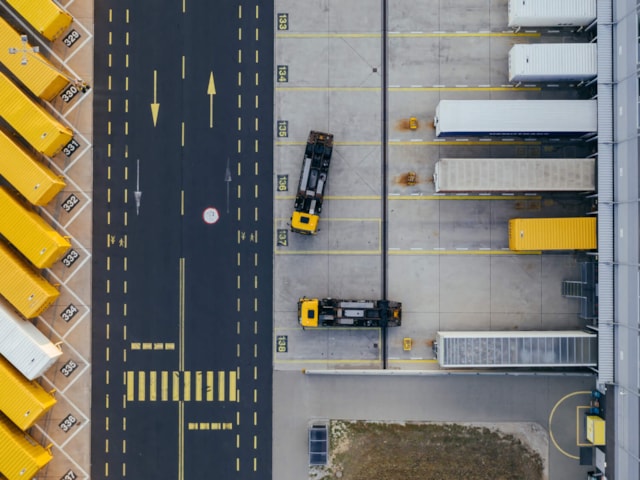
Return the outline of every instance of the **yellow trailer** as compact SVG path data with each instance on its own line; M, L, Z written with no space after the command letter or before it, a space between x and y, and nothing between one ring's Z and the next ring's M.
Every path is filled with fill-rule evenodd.
M35 318L47 309L59 295L59 291L50 284L29 265L18 257L4 242L0 241L0 294L20 313L26 318Z
M41 469L49 463L53 457L49 447L44 448L39 444L29 435L21 431L7 419L4 415L0 414L0 472L9 480L28 480L33 478L37 473Z
M25 206L3 187L0 186L0 227L0 234L15 247L30 261L38 268L50 268L71 246L70 242L53 228L35 212Z
M7 135L0 130L0 175L5 179L32 204L40 206L47 204L66 186L62 177L55 174L43 164L35 159L24 149Z
M30 53L26 64L22 63L23 54L9 54L9 48L16 48L22 46L21 35L12 28L4 19L0 18L0 61L35 95L43 100L50 101L67 86L69 82L67 78L56 70L44 56L38 53ZM27 44L26 48L31 50L31 45Z
M35 103L8 78L4 74L0 74L0 114L7 122L13 128L33 146L35 150L50 157L54 155L72 139L73 132L59 122L39 104Z
M0 397L0 412L4 413L17 427L24 431L32 427L36 421L56 404L56 398L35 381L28 380L4 358L0 355L0 391L4 393Z
M51 0L7 0L7 3L13 7L36 31L49 40L53 41L64 32L67 30L73 21L73 17Z
M574 217L572 218L517 218L509 220L509 249L516 251L574 250L596 250L597 244L596 217Z

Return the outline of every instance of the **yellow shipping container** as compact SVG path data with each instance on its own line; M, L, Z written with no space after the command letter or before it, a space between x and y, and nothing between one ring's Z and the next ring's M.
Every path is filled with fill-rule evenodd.
M0 233L30 261L38 268L50 268L71 246L70 242L53 228L35 212L26 207L4 188L0 186L0 227Z
M605 431L606 423L604 419L598 416L592 415L588 415L586 418L586 432L587 440L594 445L602 446L606 444L605 435Z
M59 295L59 291L55 288L23 261L6 245L0 241L0 294L17 310L26 318L35 318L47 309Z
M9 53L9 48L16 48L22 45L20 34L13 29L4 19L0 18L0 61L35 95L44 100L50 101L68 85L68 79L57 71L44 56L38 53L29 53L27 64L22 64L23 53L13 54ZM27 44L26 48L30 49L31 45Z
M67 30L73 21L73 17L52 1L50 0L7 0L7 3L13 7L32 27L48 40L53 41L65 31Z
M36 160L19 145L0 130L0 174L28 200L35 205L45 205L53 199L65 186L62 177L55 174L43 164Z
M21 135L39 152L52 157L71 140L73 132L59 122L41 106L34 102L26 95L8 78L4 74L0 74L0 114L7 122L13 128Z
M53 407L56 403L55 397L44 389L38 382L28 380L4 358L0 355L0 391L4 393L0 397L0 411L6 415L17 427L24 431L32 427L38 419Z
M518 218L509 220L509 249L516 251L574 250L593 250L597 248L596 217L574 217L572 218Z
M0 414L0 472L9 480L28 480L33 478L37 473L41 469L49 463L53 457L49 449L45 449L39 444L29 435L21 431L4 416Z

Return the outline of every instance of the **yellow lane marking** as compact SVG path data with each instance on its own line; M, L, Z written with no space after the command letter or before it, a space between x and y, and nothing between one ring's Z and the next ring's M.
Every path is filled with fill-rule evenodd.
M125 399L129 402L158 401L158 381L160 385L160 400L166 402L170 399L175 402L205 401L209 402L218 401L223 401L235 402L239 401L240 391L238 387L239 374L237 370L217 371L217 380L215 380L216 371L174 371L170 372L165 370L159 371L132 371L122 372L127 391ZM215 392L216 383L218 390L217 396ZM171 382L168 380L171 374Z
M184 387L183 396L183 401L191 401L191 373L190 371L186 371L184 372L183 373L183 378L184 382L183 383Z
M394 32L386 34L390 38L432 38L455 37L539 37L542 35L538 32L424 32L406 33ZM306 38L381 38L381 33L295 33L297 32L285 33L284 32L276 34L276 38L291 38L295 39Z
M219 371L218 374L218 401L224 401L225 399L225 376L223 371Z
M196 371L195 374L196 374L195 379L195 401L202 401L202 371Z
M541 255L542 251L522 251L500 250L474 250L470 249L468 250L389 250L387 255L404 255L408 256L413 255ZM383 252L379 250L289 250L279 249L275 251L275 255L379 255Z
M214 394L213 396L214 388L214 378L213 371L207 371L206 374L206 401L213 401L214 399Z
M538 140L531 141L519 141L508 139L504 140L470 141L463 140L455 141L442 140L422 141L396 141L392 140L388 142L389 146L477 146L494 146L498 145L507 146L523 146L521 145L534 146L542 144ZM345 146L381 146L383 142L377 141L350 141L348 142L334 142L334 145ZM274 142L278 146L304 146L307 142L297 141L281 141Z
M206 431L215 430L233 430L233 422L188 422L187 426L188 430L202 430Z
M556 402L549 415L548 424L549 435L555 447L559 451L564 455L572 459L579 460L579 457L568 453L560 447L555 438L552 427L552 422L555 412L559 405L569 398L579 395L588 395L591 393L588 391L576 391L566 395Z
M424 363L431 364L435 364L439 362L435 359L388 359L388 363L409 364Z
M427 200L433 201L434 200L540 200L542 197L538 195L524 196L526 195L390 195L386 198L391 201L396 200L408 200L412 201ZM381 196L374 195L348 196L327 195L323 199L330 200L346 200L350 201L359 200L372 200L374 201L381 200ZM296 196L290 195L276 195L274 200L294 200ZM341 220L362 220L359 218L353 219L346 218ZM325 219L328 220L340 220L338 219ZM283 217L277 219L285 220Z
M479 86L473 87L450 87L444 86L440 87L436 86L396 87L392 86L387 88L391 92L414 92L418 91L433 92L451 91L464 92L472 92L485 91L489 92L496 91L541 91L541 87L514 87L510 86L490 87L492 86L484 87ZM382 87L314 87L292 86L276 87L276 91L319 91L323 92L328 91L369 92L370 91L379 92Z
M150 387L149 390L149 400L152 401L156 401L157 399L157 372L152 370L149 374Z
M381 360L378 358L373 358L368 360L366 359L362 360L346 359L328 359L324 360L316 359L303 359L295 360L275 359L273 363L288 364L293 364L297 363L308 364L334 364L339 363L358 364L369 365L373 363L377 363ZM340 328L342 330L340 327L335 327L336 329ZM327 327L323 327L323 331L324 329Z

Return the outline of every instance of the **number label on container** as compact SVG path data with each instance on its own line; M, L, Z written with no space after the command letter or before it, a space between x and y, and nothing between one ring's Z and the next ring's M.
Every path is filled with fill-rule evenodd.
M60 315L62 319L66 322L68 322L79 312L78 308L74 305L73 304L69 304L69 305Z
M65 201L61 204L61 206L65 212L70 213L76 205L78 205L80 201L78 197L74 194L70 194Z
M278 65L277 68L277 82L280 83L287 83L288 81L288 65Z
M63 432L67 433L73 426L77 424L77 420L73 415L69 414L59 425L59 428L64 431Z
M60 371L65 377L69 377L78 366L73 360L69 360L60 370Z
M71 30L62 40L65 45L69 48L73 46L75 42L81 38L81 35L75 30Z
M66 90L64 90L60 96L65 103L69 103L79 92L78 88L74 85L70 85Z
M288 121L286 120L278 120L277 123L278 137L288 137Z
M288 13L278 13L278 30L287 30L289 29L288 18Z
M75 480L78 478L74 471L73 470L69 470L60 480Z
M68 268L70 268L80 256L79 257L79 253L72 249L62 258L61 262Z
M288 335L279 335L276 337L277 343L277 353L287 353L288 351Z
M75 139L72 139L62 150L65 155L65 156L70 157L79 149L80 145Z

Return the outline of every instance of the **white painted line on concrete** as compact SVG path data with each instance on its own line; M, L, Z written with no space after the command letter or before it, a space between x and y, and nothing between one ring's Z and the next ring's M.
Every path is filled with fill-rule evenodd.
M422 193L411 193L411 196L422 196Z
M488 251L492 249L488 247L487 247L480 247L479 250L484 251Z
M390 193L389 196L400 196L400 193Z
M461 34L461 33L465 34L463 33L468 33L468 31L456 31L455 33Z
M483 88L488 88L491 86L487 84L482 84L484 85L478 85L478 87Z
M421 142L424 140L420 139L412 139L409 141L416 142Z
M466 138L457 138L456 141L459 142L467 142L470 140Z
M422 85L413 84L409 86L412 88L421 88L424 86Z
M468 86L469 85L457 84L454 86L457 88L467 88Z
M437 85L433 85L433 88L445 88L445 85L439 84Z
M492 140L493 139L489 139L487 139L483 138L479 139L479 141L484 142L491 142Z
M456 193L455 197L456 196L467 196L470 194L468 193Z
M389 250L400 250L400 248L396 247L390 247Z
M446 249L443 247L434 247L433 250L435 250L442 251Z
M456 250L459 251L468 251L469 249L470 248L456 247Z
M415 251L420 251L424 249L421 247L411 247L410 250Z

